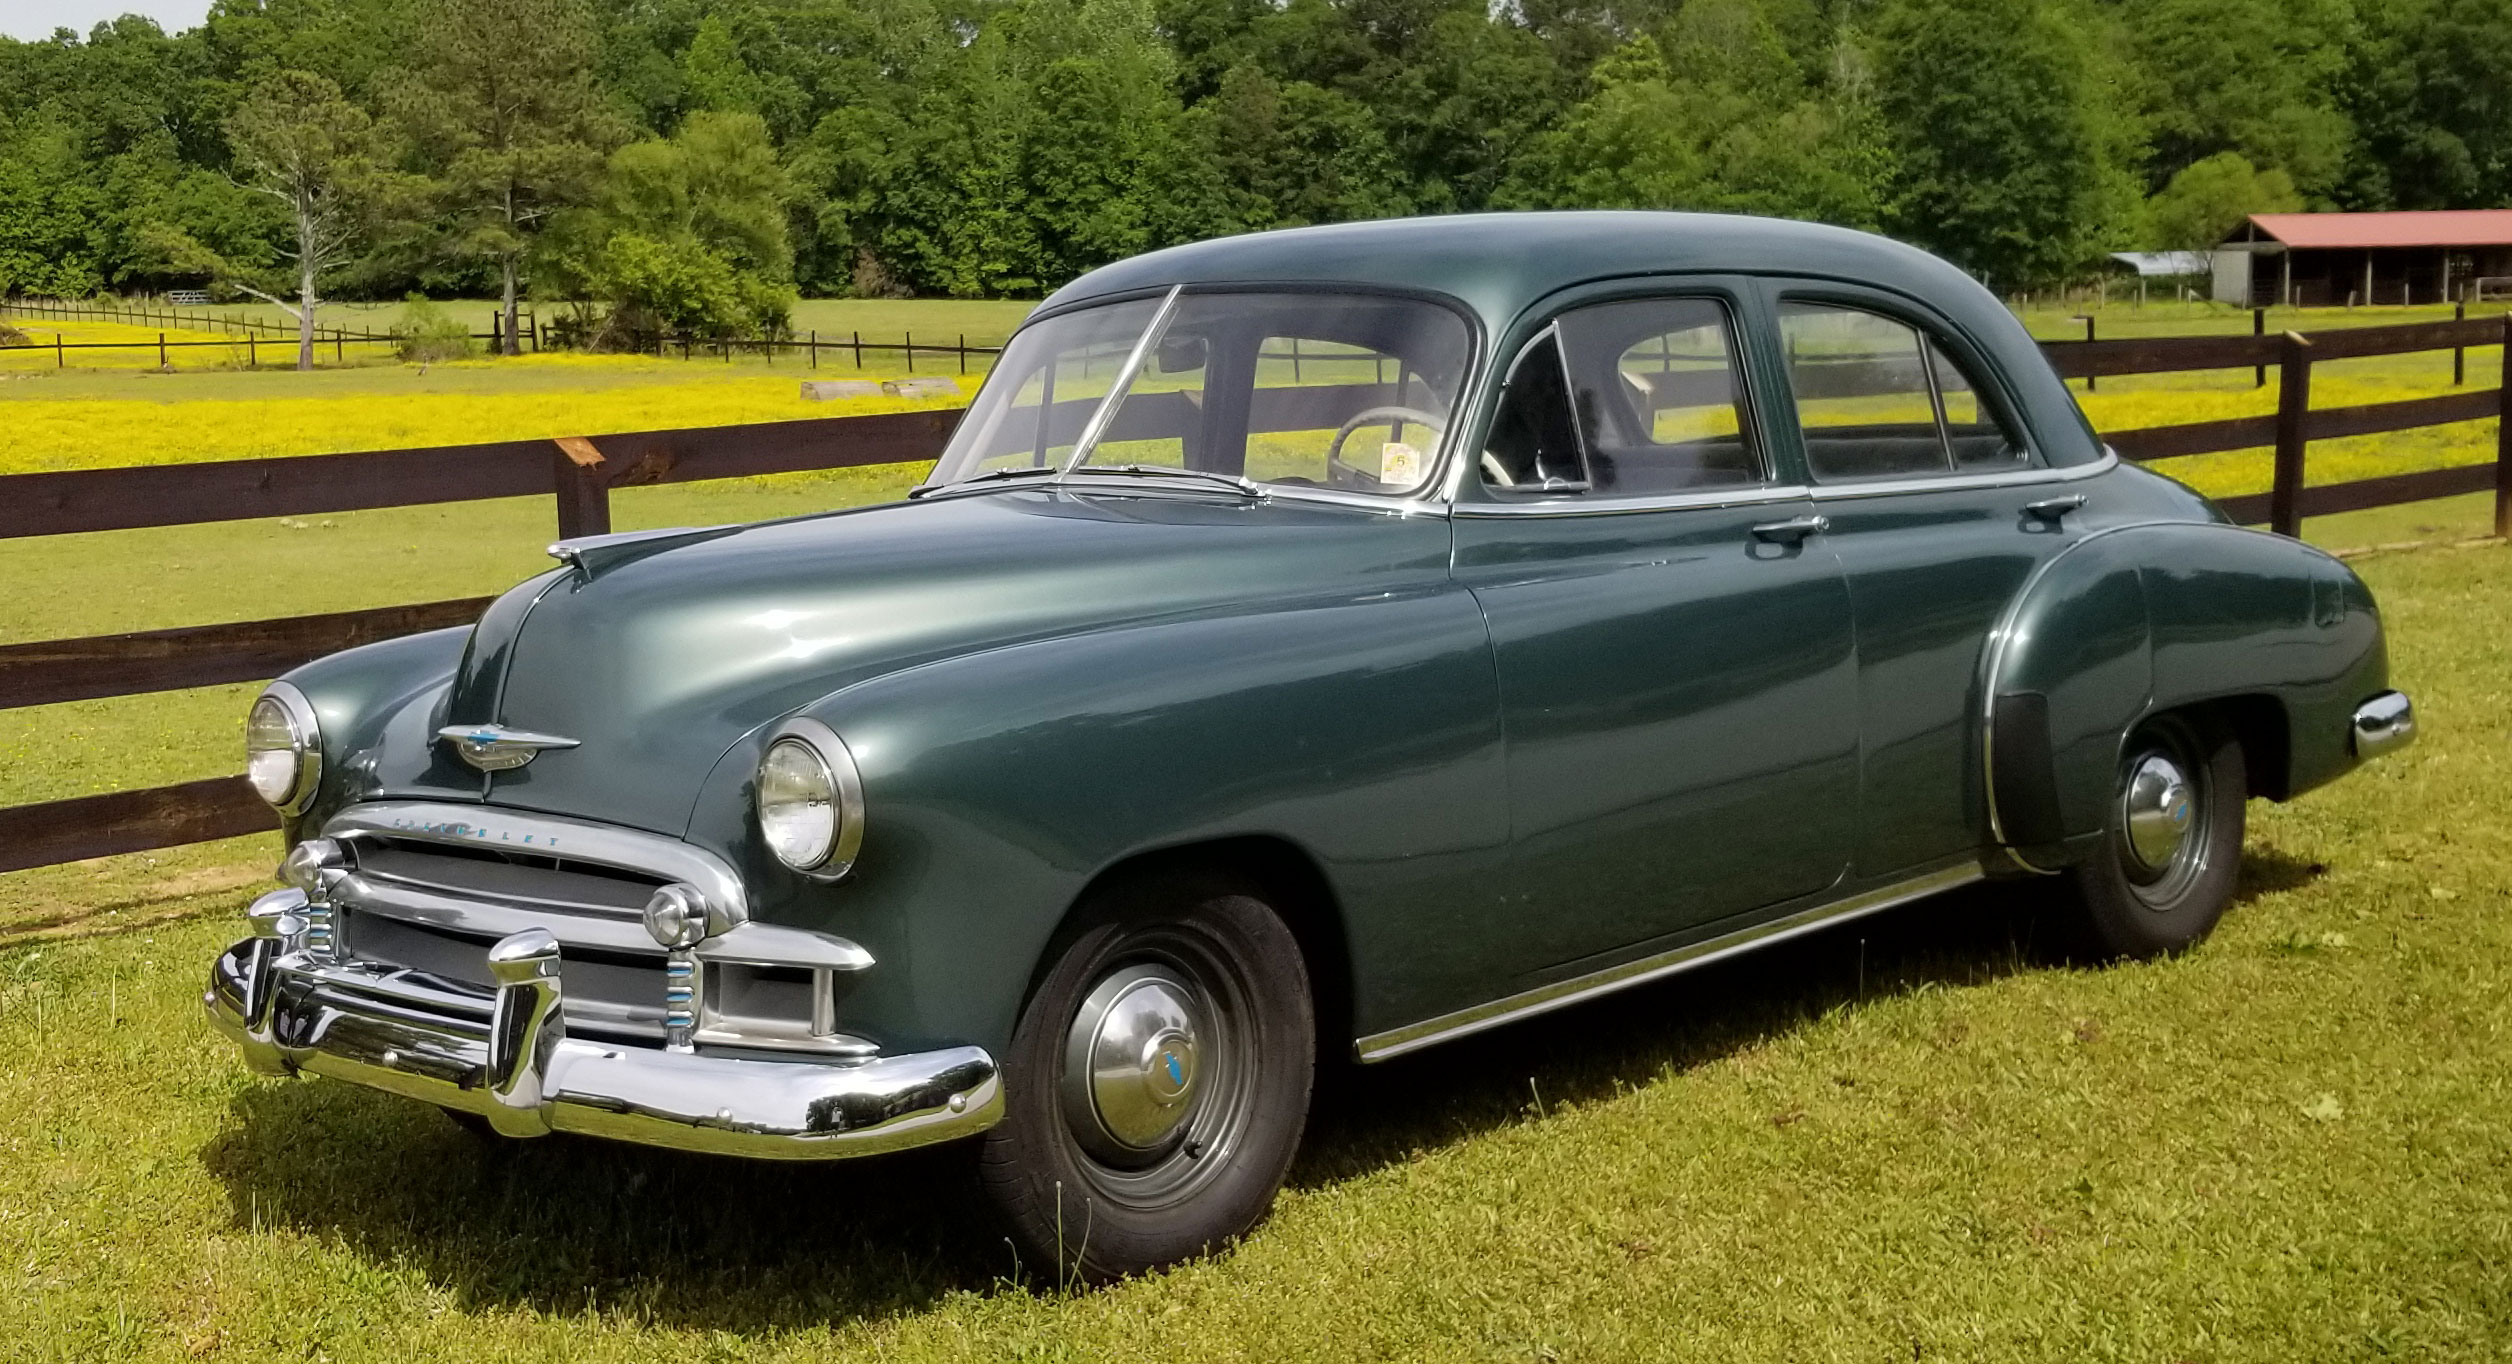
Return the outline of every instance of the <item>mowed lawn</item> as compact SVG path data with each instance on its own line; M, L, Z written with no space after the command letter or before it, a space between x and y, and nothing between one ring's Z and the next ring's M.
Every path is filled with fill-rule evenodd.
M251 1079L199 1016L202 964L237 932L248 887L197 895L195 915L85 939L15 940L0 972L0 1254L16 1273L0 1321L19 1356L47 1360L1357 1360L2501 1360L2512 1345L2512 852L2501 801L2512 754L2512 548L2492 544L2374 555L2359 564L2384 603L2397 677L2419 700L2420 745L2288 807L2254 804L2240 901L2214 939L2179 961L2082 969L2044 961L2008 897L1982 892L1930 903L1469 1043L1336 1079L1277 1213L1242 1246L1170 1273L1098 1291L1065 1292L1016 1263L974 1191L962 1150L828 1168L758 1166L565 1140L485 1145L423 1107L329 1083Z

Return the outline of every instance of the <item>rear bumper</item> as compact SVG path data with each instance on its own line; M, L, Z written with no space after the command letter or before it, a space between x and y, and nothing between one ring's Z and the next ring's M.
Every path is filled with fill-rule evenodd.
M2404 693L2389 690L2360 705L2353 714L2350 727L2350 746L2358 759L2370 759L2403 748L2413 741L2416 733L2416 723L2411 702Z
M499 1131L516 1137L566 1131L678 1149L776 1159L836 1159L895 1150L974 1134L1000 1119L1003 1100L996 1064L984 1050L972 1047L864 1058L766 1061L568 1038L555 941L539 929L515 933L488 949L493 989L368 963L318 961L288 931L294 891L278 891L254 906L258 935L237 944L215 960L204 1002L212 1022L241 1046L249 1066L266 1074L322 1074L481 1116Z

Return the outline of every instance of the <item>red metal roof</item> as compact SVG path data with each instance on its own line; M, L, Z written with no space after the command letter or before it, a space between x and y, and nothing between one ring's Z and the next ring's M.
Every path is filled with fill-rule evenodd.
M2249 220L2262 235L2294 248L2455 247L2512 246L2512 209L2491 210L2253 214Z

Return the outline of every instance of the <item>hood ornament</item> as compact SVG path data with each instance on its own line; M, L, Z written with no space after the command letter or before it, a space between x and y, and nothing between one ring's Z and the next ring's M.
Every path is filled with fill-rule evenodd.
M541 750L574 748L580 745L577 739L508 729L497 724L472 726L448 726L439 730L437 738L453 742L462 761L482 772L495 772L519 768L531 762Z

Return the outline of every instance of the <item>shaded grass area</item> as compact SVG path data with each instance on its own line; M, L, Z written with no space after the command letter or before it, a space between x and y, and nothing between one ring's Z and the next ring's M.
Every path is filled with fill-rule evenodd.
M2241 900L2215 939L2181 961L2088 970L2047 965L2007 899L1985 891L1913 907L1601 1004L1334 1081L1277 1213L1243 1247L1157 1278L1069 1296L1018 1271L952 1149L825 1169L768 1167L565 1141L484 1146L424 1108L332 1084L251 1080L197 1017L202 962L233 935L244 890L200 897L223 915L0 952L0 1247L20 1275L0 1322L34 1359L788 1359L2214 1360L2499 1359L2512 1341L2512 1094L2500 1059L2512 1024L2512 841L2504 838L2500 774L2512 759L2512 644L2495 624L2512 598L2512 549L2491 545L2366 559L2427 732L2419 747L2284 808L2255 804Z

